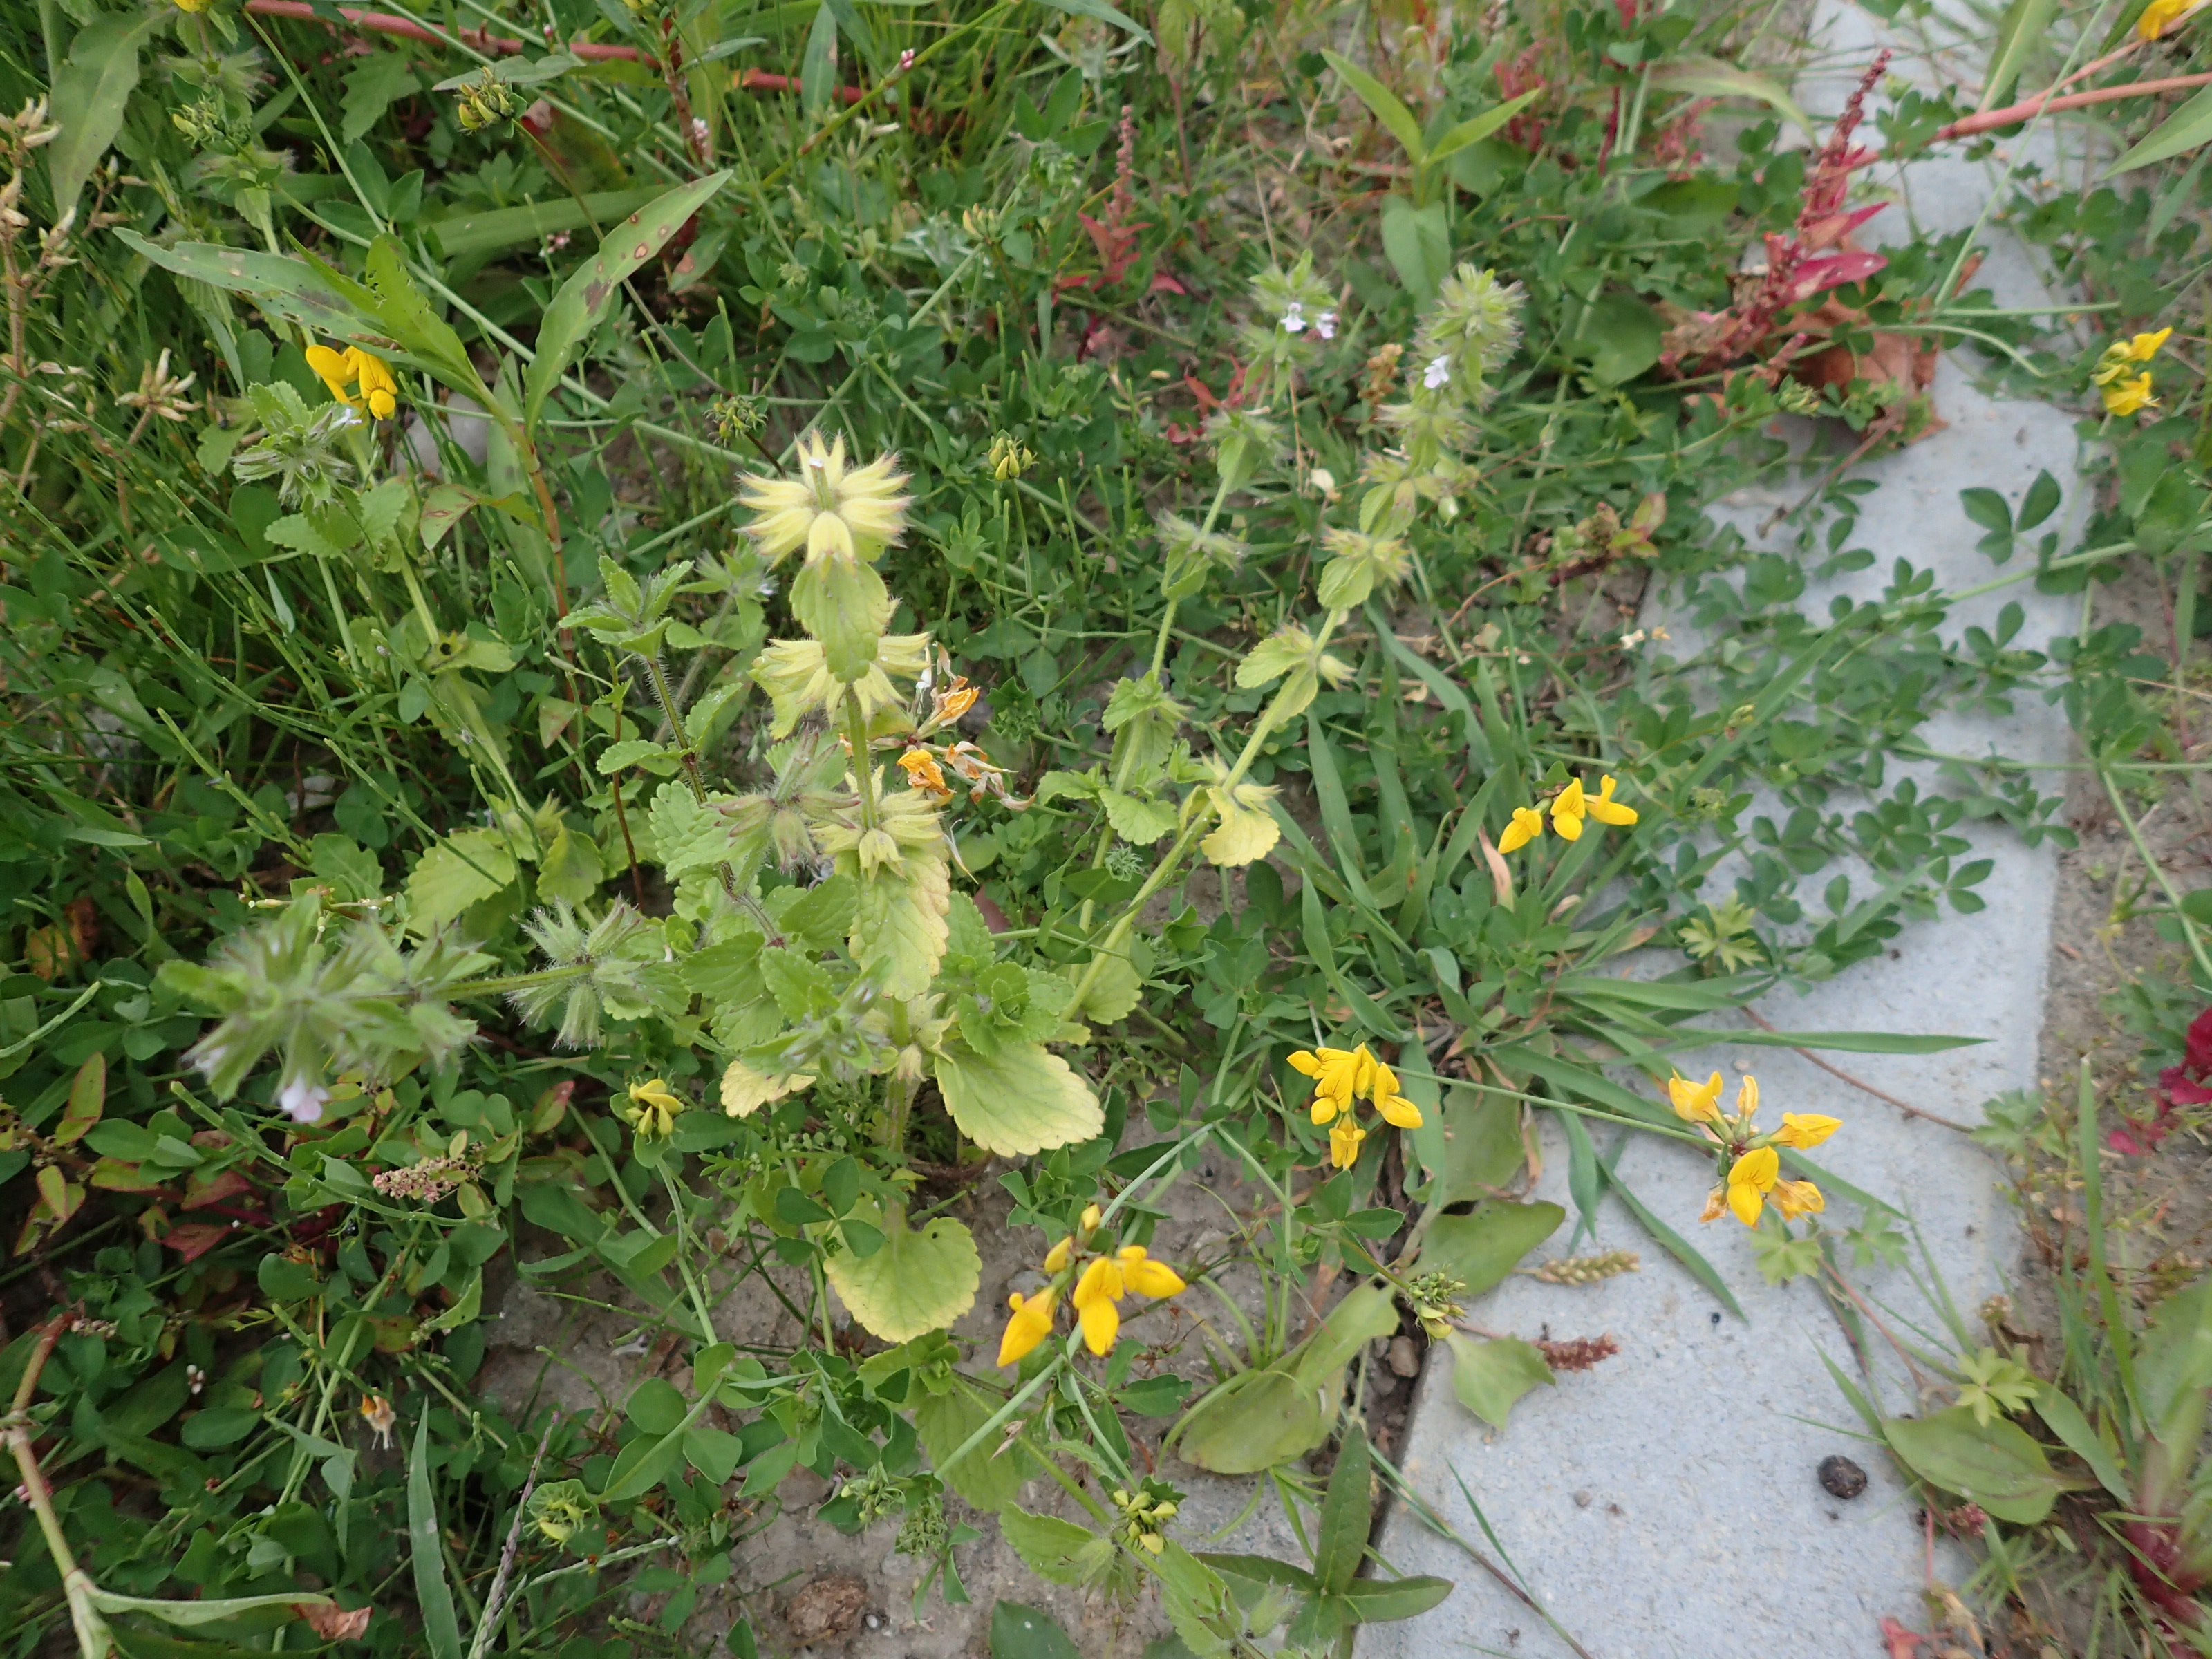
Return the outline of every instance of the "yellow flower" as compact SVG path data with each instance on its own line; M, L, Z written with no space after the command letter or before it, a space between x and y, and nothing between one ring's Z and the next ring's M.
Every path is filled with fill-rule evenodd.
M358 410L365 405L374 418L386 419L396 410L397 381L383 361L356 347L349 347L343 352L319 344L307 347L305 355L309 365L336 399ZM348 389L359 382L359 394Z
M1755 1077L1746 1075L1740 1082L1736 1103L1736 1116L1747 1124L1759 1109L1759 1093Z
M1388 1066L1378 1062L1375 1064L1370 1097L1385 1121L1399 1128L1412 1129L1420 1127L1423 1120L1416 1104L1399 1093L1395 1073Z
M173 0L179 10L189 14L198 14L207 9L213 0Z
M1187 1288L1185 1281L1167 1264L1149 1257L1144 1247L1125 1244L1116 1253L1126 1289L1152 1298L1163 1298L1176 1295Z
M1358 1127L1347 1111L1340 1121L1331 1127L1329 1136L1332 1167L1349 1170L1356 1164L1366 1132Z
M1094 1231L1102 1224L1103 1213L1100 1205L1094 1202L1086 1206L1080 1215L1079 1224L1082 1231L1086 1235Z
M1785 1114L1783 1119L1783 1127L1774 1137L1779 1143L1796 1150L1808 1150L1821 1144L1841 1127L1840 1121L1833 1117L1815 1114Z
M1076 1242L1072 1235L1064 1237L1048 1250L1042 1262L1043 1270L1048 1273L1055 1274L1061 1271L1068 1263Z
M1671 1103L1678 1116L1688 1121L1718 1121L1722 1115L1717 1103L1723 1084L1722 1074L1716 1070L1704 1085L1693 1085L1679 1075L1670 1078L1668 1086Z
M2102 398L2107 414L2118 416L2130 416L2147 407L2157 407L2157 401L2151 394L2152 377L2147 371L2131 379L2122 380L2102 387Z
M380 420L388 418L395 412L398 383L386 363L372 355L354 347L349 354L355 361L362 395L372 416Z
M686 1109L688 1103L671 1091L664 1080L657 1078L631 1085L628 1091L629 1104L618 1109L621 1116L632 1126L640 1139L665 1139L672 1133L674 1116Z
M1316 1095L1312 1104L1314 1122L1328 1123L1340 1110L1348 1110L1353 1100L1370 1090L1376 1062L1364 1043L1352 1051L1322 1047L1317 1051L1300 1050L1289 1055L1289 1063L1298 1072L1315 1079Z
M2152 0L2138 19L2136 31L2142 40L2156 40L2176 24L2192 15L2205 3L2205 0Z
M2170 325L2152 333L2139 333L2132 337L2127 347L2128 356L2131 361L2147 362L2154 358L2173 331Z
M1597 797L1584 797L1584 805L1588 815L1603 823L1618 826L1632 825L1638 821L1636 810L1613 801L1613 797L1617 781L1613 775L1601 776L1601 790Z
M917 747L906 750L896 763L908 775L911 787L939 794L950 794L943 774L936 760L927 749Z
M1764 1206L1765 1194L1774 1188L1778 1180L1779 1158L1773 1146L1756 1147L1740 1157L1730 1170L1727 1182L1726 1200L1729 1209L1747 1226L1755 1225Z
M1711 1191L1699 1218L1700 1224L1707 1224L1717 1218L1726 1210L1726 1193L1724 1188L1716 1185Z
M1056 1297L1048 1290L1024 1298L1018 1291L1009 1294L1008 1304L1012 1313L1005 1329L996 1362L1000 1368L1016 1363L1051 1334Z
M1582 784L1578 779L1572 781L1553 799L1551 809L1553 830L1564 839L1571 842L1577 840L1582 832L1587 802Z
M808 433L799 441L799 477L791 479L749 477L741 489L740 501L757 515L747 527L763 556L773 563L803 548L810 566L830 558L872 560L902 536L910 498L899 493L906 477L896 471L896 458L888 453L862 467L848 468L842 434L825 446L818 433Z
M1120 1320L1116 1303L1126 1291L1120 1263L1112 1258L1102 1256L1091 1260L1079 1278L1071 1299L1076 1309L1085 1342L1094 1355L1103 1356L1110 1351L1117 1336Z
M1544 828L1542 814L1533 807L1516 808L1508 826L1500 836L1497 844L1500 854L1509 854L1540 837Z
M1777 1182L1771 1194L1771 1201L1785 1219L1795 1219L1803 1214L1822 1212L1825 1208L1825 1200L1815 1184L1809 1181L1784 1181Z

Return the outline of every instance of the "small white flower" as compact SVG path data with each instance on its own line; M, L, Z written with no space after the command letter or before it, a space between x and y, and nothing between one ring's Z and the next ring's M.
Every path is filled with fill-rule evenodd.
M1647 636L1645 630L1641 628L1624 634L1620 638L1620 644L1623 648L1632 648L1642 643Z
M206 1373L195 1364L187 1364L187 1377L190 1394L196 1396L201 1393L206 1379Z
M1309 475L1310 483L1315 489L1325 495L1333 495L1337 489L1337 482L1331 471L1323 467L1314 467Z
M703 145L708 137L708 128L706 120L700 117L694 117L691 123L692 136L696 143Z
M1318 337L1324 341L1332 341L1336 331L1337 314L1334 311L1322 313L1316 320L1315 328Z
M284 1083L279 1091L278 1103L281 1109L297 1123L312 1124L320 1121L324 1106L331 1097L329 1091L316 1084L300 1079L292 1079Z
M1431 360L1424 372L1423 383L1426 389L1437 389L1446 385L1450 378L1450 366L1448 356L1440 355Z
M1284 331L1295 335L1303 332L1308 325L1301 303L1295 301L1289 303L1281 319L1280 325Z

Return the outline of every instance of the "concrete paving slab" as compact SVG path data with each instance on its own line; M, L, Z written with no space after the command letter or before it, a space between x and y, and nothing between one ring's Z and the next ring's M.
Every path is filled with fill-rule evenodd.
M1853 1363L1840 1329L1810 1283L1768 1287L1742 1230L1729 1220L1698 1228L1711 1162L1647 1137L1631 1137L1619 1169L1639 1197L1705 1252L1750 1317L1741 1324L1656 1247L1615 1199L1605 1200L1595 1247L1638 1250L1643 1270L1580 1290L1515 1277L1469 1310L1486 1329L1560 1339L1610 1332L1620 1356L1523 1400L1504 1432L1488 1430L1453 1399L1449 1353L1433 1354L1416 1396L1404 1468L1416 1491L1470 1539L1481 1539L1462 1481L1534 1594L1596 1659L1707 1659L1725 1653L1879 1656L1881 1617L1917 1620L1926 1550L1916 1511L1879 1450L1852 1439L1856 1423L1822 1362ZM1887 956L1809 991L1770 996L1758 1012L1778 1028L1967 1034L1984 1042L1931 1057L1827 1056L1873 1086L1942 1116L1972 1123L1991 1096L2033 1085L2056 868L2051 848L2029 849L2002 823L1960 828L1994 864L1980 914L1908 927ZM1946 358L1934 394L1948 428L1855 472L1878 481L1851 541L1878 554L1875 567L1806 595L1806 614L1824 614L1832 592L1875 598L1902 556L1960 589L1996 574L1956 497L1973 484L2000 490L2014 505L2043 469L2066 487L2068 520L2079 514L2072 416L2041 404L1994 401L1973 387L1970 364ZM1828 1113L1847 1125L1817 1156L1836 1175L1908 1209L1967 1317L2014 1262L2017 1235L1993 1164L1962 1135L1897 1111L1784 1049L1684 1056L1685 1073L1756 1071L1769 1119L1784 1109ZM1468 1651L1550 1657L1568 1650L1451 1545L1399 1505L1385 1521L1379 1547L1395 1569L1455 1578L1453 1596L1421 1619L1362 1630L1362 1659ZM1946 714L1923 734L1950 752L2058 760L2069 741L2062 714L2031 695L2008 716ZM1881 216L1869 229L1952 228L1977 222L1991 185L1980 168L1941 160L1892 174L1911 211ZM1947 638L2017 602L2027 617L2018 643L2037 650L2076 624L2079 602L2038 595L2024 582L1954 609ZM1810 108L1833 110L1879 41L1866 15L1823 4L1818 15L1837 68L1802 93ZM2033 262L1998 229L1982 277L2007 305L2047 303ZM1863 1274L1876 1301L1937 1329L1928 1304L1902 1271ZM1865 1493L1845 1503L1821 1489L1815 1467L1835 1451L1854 1456L1870 1477ZM1758 544L1759 525L1796 495L1747 494L1716 509ZM1565 1144L1547 1121L1539 1194L1568 1206ZM1898 1389L1888 1408L1913 1408Z

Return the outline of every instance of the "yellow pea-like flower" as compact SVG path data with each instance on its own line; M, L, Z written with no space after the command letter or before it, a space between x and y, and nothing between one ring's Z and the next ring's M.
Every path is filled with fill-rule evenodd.
M1741 1156L1731 1168L1727 1182L1726 1200L1729 1211L1746 1226L1755 1225L1764 1206L1765 1194L1774 1188L1779 1178L1779 1158L1771 1146L1754 1148Z
M1126 1289L1154 1299L1174 1296L1187 1288L1185 1281L1168 1265L1150 1257L1142 1246L1130 1245L1122 1247L1116 1254Z
M1613 799L1617 780L1610 775L1601 776L1600 792L1595 797L1584 795L1585 809L1589 816L1606 823L1620 826L1632 825L1638 822L1638 815L1636 810L1617 802Z
M1370 1098L1385 1121L1401 1129L1419 1128L1423 1120L1417 1104L1400 1093L1395 1073L1389 1067L1377 1062L1370 1090Z
M1679 1075L1670 1078L1668 1086L1671 1103L1677 1115L1687 1121L1717 1121L1721 1117L1718 1101L1723 1085L1722 1074L1716 1070L1705 1085L1694 1085Z
M1329 1138L1332 1167L1350 1170L1356 1163L1367 1131L1359 1127L1347 1112L1340 1121L1330 1128Z
M1564 839L1571 842L1578 840L1589 804L1580 779L1573 780L1553 799L1551 809L1552 829Z
M1817 1146L1831 1137L1841 1126L1839 1119L1822 1115L1784 1113L1783 1120L1783 1127L1775 1137L1780 1144L1802 1151Z
M1328 1119L1320 1114L1319 1103L1324 1097L1333 1102L1337 1109L1347 1109L1353 1099L1367 1091L1371 1084L1376 1061L1364 1043L1352 1051L1323 1047L1316 1050L1298 1050L1289 1055L1289 1062L1294 1069L1315 1079L1316 1122L1325 1122Z
M1497 844L1500 854L1509 854L1540 837L1544 830L1543 814L1532 807L1516 808L1508 826L1501 835Z
M1072 1297L1085 1345L1095 1356L1103 1356L1110 1351L1117 1336L1120 1319L1115 1304L1126 1290L1120 1265L1115 1259L1103 1256L1091 1260L1079 1279Z
M1010 1293L1008 1304L1012 1313L1004 1331L996 1362L1001 1368L1016 1363L1043 1341L1051 1334L1056 1297L1048 1290L1025 1298L1018 1292Z
M1795 1219L1804 1214L1821 1212L1825 1208L1825 1199L1814 1183L1809 1181L1778 1181L1769 1195L1769 1200L1785 1219Z

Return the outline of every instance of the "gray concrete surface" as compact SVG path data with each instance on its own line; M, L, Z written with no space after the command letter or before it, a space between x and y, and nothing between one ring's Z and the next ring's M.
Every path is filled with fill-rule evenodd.
M1503 1433L1487 1429L1453 1399L1449 1353L1437 1352L1421 1380L1404 1462L1415 1489L1471 1540L1483 1536L1459 1485L1473 1494L1529 1588L1595 1659L1713 1659L1721 1653L1878 1656L1885 1614L1919 1629L1927 1561L1917 1514L1879 1449L1854 1438L1858 1425L1821 1361L1852 1364L1839 1328L1809 1282L1768 1287L1743 1230L1730 1219L1698 1226L1712 1165L1686 1150L1637 1136L1621 1156L1620 1171L1640 1197L1707 1254L1750 1317L1740 1323L1655 1245L1616 1199L1606 1199L1595 1247L1639 1250L1643 1269L1580 1291L1516 1276L1469 1310L1486 1329L1558 1339L1611 1333L1620 1357L1524 1399ZM1783 1029L1959 1033L1986 1041L1933 1057L1827 1056L1872 1085L1942 1116L1974 1123L1989 1097L2033 1084L2055 875L2054 852L2029 849L2002 823L1961 828L1995 865L1980 914L1908 927L1887 956L1810 991L1772 995L1759 1012ZM1874 568L1806 597L1807 614L1823 614L1830 592L1878 595L1899 556L1936 569L1942 586L1960 589L1995 575L1956 493L1980 484L2017 501L2042 468L2066 487L2065 528L2080 520L2071 415L2044 405L1992 401L1973 386L1972 362L1947 357L1934 393L1948 428L1856 471L1877 482L1850 543L1877 553ZM1994 1167L1964 1136L1900 1113L1784 1050L1742 1048L1684 1057L1686 1074L1756 1073L1768 1121L1784 1110L1826 1112L1846 1124L1814 1157L1840 1176L1908 1210L1966 1318L2014 1263L2017 1235ZM1397 1570L1455 1577L1455 1593L1424 1618L1362 1631L1362 1659L1474 1652L1548 1658L1568 1651L1538 1620L1401 1504L1386 1518L1379 1547ZM1901 203L1866 228L1874 242L1973 224L1990 195L1983 168L1946 158L1887 172ZM2069 741L2062 714L2030 696L2008 717L1945 715L1923 732L1933 747L2059 760ZM1815 21L1830 69L1798 90L1815 113L1832 112L1878 44L1872 19L1822 0ZM1946 638L2018 601L2027 618L2018 643L2034 649L2075 625L2077 601L2039 597L2024 582L1954 609ZM2010 306L2047 301L2027 253L1993 225L1978 282ZM1941 1327L1904 1273L1862 1275L1875 1302L1932 1331ZM1803 484L1724 501L1716 514L1750 536ZM1815 1466L1832 1451L1854 1456L1871 1481L1856 1501L1833 1499L1816 1482ZM1547 1122L1539 1194L1567 1205L1565 1145ZM1928 59L1901 42L1898 71L1926 79ZM1962 1562L1939 1549L1936 1575L1957 1578ZM1888 1409L1917 1408L1893 1377ZM1647 617L1683 633L1661 602Z

